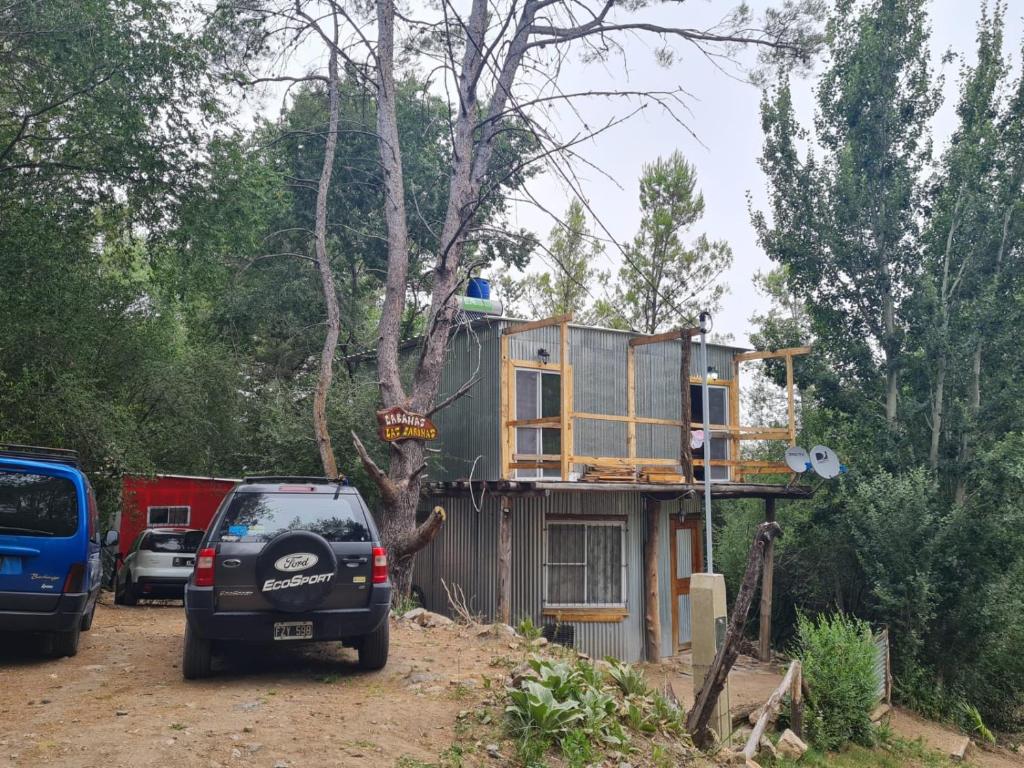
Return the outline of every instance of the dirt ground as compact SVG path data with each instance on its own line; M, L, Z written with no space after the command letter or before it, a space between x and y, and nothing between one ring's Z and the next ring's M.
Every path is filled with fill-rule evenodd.
M490 665L495 658L516 653L504 641L458 628L424 629L406 622L392 622L391 660L382 672L364 674L355 668L355 652L332 643L275 648L234 657L216 677L200 682L184 682L179 671L185 617L180 603L118 608L104 599L76 657L56 660L40 658L30 642L0 648L0 765L69 767L280 768L414 764L412 759L432 762L452 743L457 714L485 697L484 677L497 678L506 670Z

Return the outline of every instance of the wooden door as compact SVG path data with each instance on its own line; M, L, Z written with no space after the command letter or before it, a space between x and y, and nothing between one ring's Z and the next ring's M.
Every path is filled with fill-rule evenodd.
M703 559L700 520L686 520L681 522L678 518L672 517L670 526L671 568L670 588L672 597L672 626L673 648L677 651L689 649L692 640L690 594L690 574L703 571Z

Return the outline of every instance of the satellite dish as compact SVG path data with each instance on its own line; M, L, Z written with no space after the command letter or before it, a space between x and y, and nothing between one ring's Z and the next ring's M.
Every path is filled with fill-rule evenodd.
M799 474L804 472L811 468L810 456L806 450L798 446L792 446L785 451L785 462L792 471Z
M836 477L843 473L845 469L832 449L822 445L818 445L813 447L810 453L810 459L812 467L817 474L823 478L827 479L831 479Z

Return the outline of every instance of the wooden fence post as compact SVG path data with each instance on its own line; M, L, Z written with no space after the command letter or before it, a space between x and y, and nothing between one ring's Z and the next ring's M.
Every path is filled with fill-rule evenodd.
M498 591L497 610L498 618L502 623L511 624L511 567L512 545L511 522L512 513L511 498L507 496L502 496L500 502L500 511L498 553Z
M759 640L759 657L761 661L770 661L771 655L772 610L773 592L774 558L774 540L768 540L765 547L761 589ZM774 523L776 518L775 507L775 499L767 496L764 500L765 510L765 522Z
M660 502L648 497L645 501L646 513L646 538L644 550L644 574L646 610L645 617L646 654L648 662L657 663L660 659L660 642L661 638L658 569L658 565Z

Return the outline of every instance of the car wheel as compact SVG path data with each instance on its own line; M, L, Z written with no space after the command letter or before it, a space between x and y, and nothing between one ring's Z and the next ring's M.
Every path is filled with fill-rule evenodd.
M212 651L211 642L198 636L186 622L183 653L182 672L185 679L191 680L210 676L212 669Z
M138 600L132 580L132 576L130 572L127 572L123 584L121 604L128 606L134 606L137 604Z
M96 600L93 601L90 609L84 613L81 621L80 630L83 631L90 631L95 615L98 598L98 594Z
M385 618L377 629L362 638L358 650L358 664L360 669L367 670L381 670L386 664L389 653L389 621Z
M50 652L53 657L72 657L76 655L78 651L80 635L80 625L76 625L75 628L69 631L52 633L50 637Z

